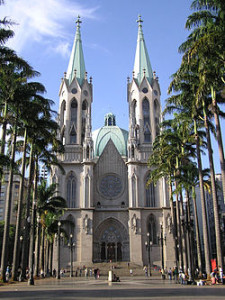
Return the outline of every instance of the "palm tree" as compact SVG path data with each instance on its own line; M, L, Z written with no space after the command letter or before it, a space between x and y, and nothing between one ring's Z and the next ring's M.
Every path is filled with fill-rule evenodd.
M186 52L190 61L198 59L199 63L198 74L199 72L199 83L198 94L202 99L202 94L211 94L211 106L215 121L221 169L224 200L225 198L225 164L222 137L219 116L220 111L217 102L222 90L224 89L224 76L225 48L225 20L224 16L225 12L225 5L223 0L198 0L192 2L192 7L198 10L191 15L190 15L185 26L189 29L194 29L186 42L182 45L180 49ZM222 265L223 261L222 259L220 233L220 225L218 211L218 207L215 183L214 170L210 136L208 128L208 118L205 111L206 107L204 104L204 115L208 144L209 159L212 181L212 189L214 213L216 232L217 256L218 264ZM223 98L220 99L224 102Z
M34 124L37 124L39 119L38 116L41 112L45 112L45 99L38 93L42 93L44 90L44 86L38 83L31 82L26 85L26 93L24 91L24 98L25 94L28 102L24 110L21 115L22 125L19 130L22 130L21 134L24 132L22 151L23 153L22 157L21 170L21 176L19 194L17 213L17 219L15 241L14 246L13 265L12 274L13 280L17 280L18 260L18 252L20 240L19 241L20 236L21 224L22 206L22 202L24 198L24 186L25 168L27 149L27 140L30 135L30 132L32 132Z
M57 184L53 183L47 187L47 182L43 179L38 187L37 196L38 201L37 204L37 211L41 219L42 233L42 244L41 267L44 271L45 268L44 263L44 251L45 235L49 236L50 239L52 235L52 228L56 227L54 233L57 232L57 221L62 214L66 206L66 200L62 197L58 195ZM39 262L36 258L36 274L38 274L38 266ZM39 252L39 247L37 249ZM39 239L39 236L36 237ZM38 256L38 253L35 254ZM40 244L39 242L36 244Z
M194 133L196 148L196 155L198 164L199 174L199 183L201 196L202 214L203 227L204 247L205 259L206 271L208 275L211 273L210 262L209 243L208 234L207 217L203 178L200 147L200 141L203 146L203 140L199 137L203 137L202 132L200 129L202 126L201 101L196 101L196 97L197 91L199 85L198 72L197 74L196 64L189 64L185 56L183 60L182 64L179 70L173 75L173 79L170 85L169 90L170 94L173 90L176 94L167 99L167 106L165 112L170 112L177 111L187 115L193 120Z

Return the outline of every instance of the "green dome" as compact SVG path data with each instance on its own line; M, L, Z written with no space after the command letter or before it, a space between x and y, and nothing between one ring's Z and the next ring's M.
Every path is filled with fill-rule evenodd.
M127 156L127 149L128 131L122 129L115 125L115 116L111 113L110 113L105 116L105 124L109 124L107 125L102 127L102 128L95 130L92 134L94 145L94 155L99 157L102 153L109 140L111 139L121 156ZM107 118L111 118L112 122L107 120L109 119Z

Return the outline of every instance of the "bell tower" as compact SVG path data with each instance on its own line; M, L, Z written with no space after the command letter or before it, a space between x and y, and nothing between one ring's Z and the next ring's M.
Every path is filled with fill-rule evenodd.
M76 22L76 32L67 72L64 73L64 77L62 80L59 93L60 101L59 123L60 127L60 138L64 145L66 151L70 152L70 148L78 154L80 160L90 158L92 157L92 144L90 136L91 132L91 115L92 93L92 78L88 81L85 65L81 38L80 27L81 21L79 15ZM82 145L85 151L86 152L82 153Z
M93 148L91 120L91 107L93 99L92 82L92 77L88 79L85 64L80 30L81 22L79 15L76 21L76 30L75 37L67 70L62 79L59 92L59 115L58 119L59 127L59 137L64 146L64 153L59 155L59 160L65 172L63 175L58 168L53 167L53 177L58 184L61 195L67 200L67 209L62 219L71 221L75 225L67 230L67 234L72 233L76 244L76 260L80 262L88 262L92 260L92 234L93 212ZM89 249L84 252L83 249Z

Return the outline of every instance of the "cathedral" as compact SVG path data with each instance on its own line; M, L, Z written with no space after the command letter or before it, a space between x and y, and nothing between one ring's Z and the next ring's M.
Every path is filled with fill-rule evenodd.
M145 186L151 171L148 167L147 162L152 150L154 140L159 131L159 125L161 118L160 89L158 79L152 69L144 38L141 18L139 15L137 44L132 78L127 81L127 96L129 115L129 126L128 131L120 128L116 122L116 117L112 112L104 116L102 127L92 132L92 103L93 99L92 78L87 78L80 28L81 22L79 16L76 22L76 33L67 71L62 79L59 92L60 99L58 120L60 129L59 136L65 147L65 152L57 156L66 173L62 173L56 166L52 170L52 181L57 183L59 192L67 201L67 207L64 214L61 218L63 229L73 241L73 266L111 261L115 262L122 261L130 262L140 265L146 265L150 262L152 266L163 266L171 267L175 265L175 254L173 238L171 231L171 214L167 186L164 179L160 180L156 185ZM65 240L60 247L60 259L62 268L68 268L70 264L70 250ZM57 268L57 253L55 244L53 263Z

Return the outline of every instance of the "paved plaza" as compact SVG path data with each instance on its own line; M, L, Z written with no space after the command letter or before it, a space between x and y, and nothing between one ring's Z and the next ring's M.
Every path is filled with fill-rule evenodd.
M51 299L80 299L84 300L91 299L133 299L137 300L146 299L180 299L184 300L191 299L225 299L225 285L207 286L193 286L177 284L168 280L162 280L158 277L144 278L146 277L127 277L121 278L121 282L109 283L105 277L96 280L93 278L74 278L64 277L59 280L51 278L35 280L35 286L28 286L27 282L17 283L1 286L0 287L0 299L29 299L33 300L40 299L44 300Z

